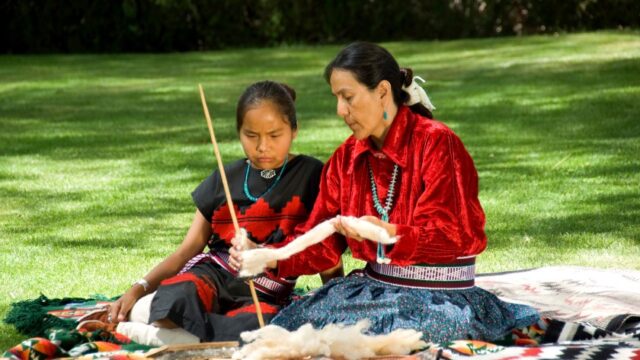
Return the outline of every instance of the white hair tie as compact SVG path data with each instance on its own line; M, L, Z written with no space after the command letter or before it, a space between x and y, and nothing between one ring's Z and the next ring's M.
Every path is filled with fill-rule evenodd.
M405 103L406 105L411 106L419 103L421 104L430 111L432 111L436 109L434 105L431 102L426 92L415 80L419 80L423 83L427 82L419 76L415 76L409 86L403 86L402 89L409 94L409 99Z

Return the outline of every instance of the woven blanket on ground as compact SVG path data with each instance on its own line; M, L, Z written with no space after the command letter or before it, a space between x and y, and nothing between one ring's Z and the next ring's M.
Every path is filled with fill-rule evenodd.
M31 337L1 354L3 358L16 359L51 359L61 357L78 357L89 358L94 357L120 359L133 358L140 358L144 352L152 347L137 344L121 334L101 330L97 331L75 330L78 323L83 317L107 305L114 300L101 296L97 296L90 298L74 298L50 299L42 295L37 299L22 301L13 304L4 321L14 326L20 332Z
M476 280L476 284L508 301L528 304L539 310L545 316L550 318L526 329L517 329L498 344L469 340L461 340L433 346L420 352L400 359L459 360L542 360L550 359L577 360L640 360L640 272L628 270L609 270L562 266L503 273L479 275ZM77 324L74 320L102 305L99 300L91 299L93 304L76 299L52 300L42 297L36 301L20 302L33 311L37 309L40 318L47 317L47 322L30 320L19 327L21 316L12 309L5 320L14 319L13 323L23 334L34 333L23 327L33 323L39 326L55 324L55 318L68 328ZM104 358L134 357L135 353L125 353L126 345L115 342L108 344L100 343L87 346L95 349L78 348L76 354L88 354L92 352ZM33 347L32 338L22 343ZM67 343L65 352L69 354L71 343ZM83 340L84 345L97 341ZM114 349L113 344L123 347ZM50 346L43 341L41 346Z
M44 295L41 295L36 299L21 301L12 304L11 307L4 320L5 323L12 325L21 333L33 337L41 337L46 336L48 330L53 329L66 329L70 330L76 327L79 319L94 311L110 304L116 298L108 298L100 295L89 298L72 298L50 299Z
M132 358L141 357L150 347L134 343L128 338L117 333L103 330L87 331L83 329L77 330L58 329L47 331L47 337L35 337L26 340L3 353L1 357L14 360L25 359L50 359L62 357L89 357L96 356L102 358Z
M554 359L567 360L640 360L640 341L621 341L609 340L574 342L559 344L551 344L529 347L521 347L515 346L505 347L479 341L465 341L454 341L443 347L434 347L413 355L407 356L401 359L430 360L550 360Z
M569 322L587 323L602 329L612 331L622 331L626 325L640 320L640 271L604 269L570 266L555 266L514 272L479 275L476 279L476 285L490 291L506 301L527 304L539 310L543 317Z
M425 350L404 359L429 360L548 360L554 359L569 360L640 360L640 323L630 324L626 330L617 333L601 329L585 323L569 323L551 319L542 319L536 324L524 329L515 329L501 341L502 345L474 340L459 340L444 344L432 344Z

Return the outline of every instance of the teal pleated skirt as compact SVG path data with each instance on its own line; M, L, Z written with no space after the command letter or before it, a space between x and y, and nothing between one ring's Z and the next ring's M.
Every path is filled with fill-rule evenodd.
M485 290L477 287L453 290L438 290L406 287L385 283L371 278L363 273L342 278L334 279L312 293L304 296L287 307L274 317L271 323L292 331L307 323L311 323L316 329L332 323L353 324L362 319L369 319L371 325L369 329L369 334L385 334L397 329L413 329L423 332L423 340L442 344L454 340L469 339L491 341L501 338L513 329L528 326L539 320L539 313L529 306L504 302Z

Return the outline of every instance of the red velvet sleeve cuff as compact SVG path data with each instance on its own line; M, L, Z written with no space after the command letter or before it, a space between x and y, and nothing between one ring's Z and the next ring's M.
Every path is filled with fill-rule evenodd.
M299 253L294 255L290 258L278 261L277 266L277 275L280 277L287 277L305 275L312 275L331 268L337 265L346 246L335 234L320 243L314 245Z
M285 259L287 260L281 260L277 261L277 268L273 270L277 275L279 277L287 277L296 276L300 275L299 268L296 272L296 267L293 263L292 261L287 261L290 259Z
M396 243L386 248L386 256L392 259L393 264L400 265L410 265L416 242L418 238L417 228L408 225L396 224L396 236L398 239ZM395 260L399 258L399 262Z
M460 254L454 249L439 248L435 246L429 246L431 242L429 232L422 226L415 226L396 224L396 236L399 236L398 240L393 246L388 248L386 255L391 259L393 264L404 266L423 263L445 263L454 262Z

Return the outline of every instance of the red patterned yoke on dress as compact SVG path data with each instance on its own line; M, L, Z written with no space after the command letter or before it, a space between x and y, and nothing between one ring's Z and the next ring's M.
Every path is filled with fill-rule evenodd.
M219 173L215 172L200 184L192 194L195 204L204 217L211 222L212 236L208 242L209 252L198 255L189 261L178 275L163 281L152 301L149 322L167 318L204 341L216 341L237 340L240 332L254 329L258 327L249 287L228 264L228 250L235 233ZM322 163L314 158L299 154L281 168L275 170L280 176L267 179L260 176L260 171L249 166L244 159L225 166L226 173L239 225L246 229L250 239L259 244L277 244L293 233L296 226L307 219L317 195ZM265 321L269 320L283 304L287 303L290 295L295 286L295 278L277 277L271 273L254 279L263 310ZM252 196L266 193L255 201L246 196L243 186L244 180Z

